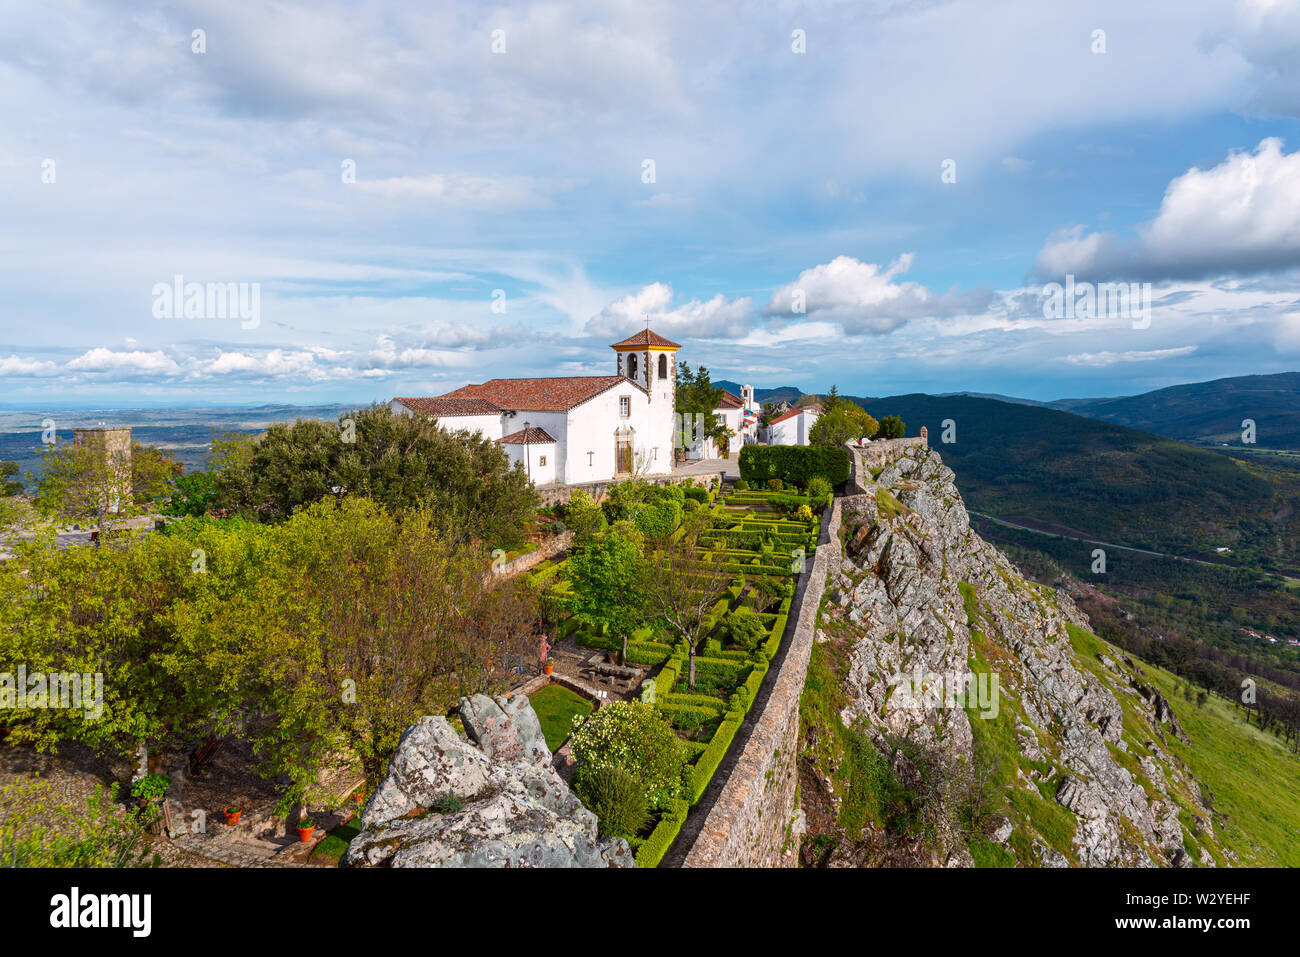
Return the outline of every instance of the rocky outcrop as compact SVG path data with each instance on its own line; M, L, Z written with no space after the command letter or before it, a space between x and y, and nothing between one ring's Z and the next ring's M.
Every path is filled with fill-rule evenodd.
M555 772L535 713L524 695L494 698L478 695L461 699L458 710L469 740L461 736L444 716L425 716L404 732L388 772L361 814L362 831L350 845L344 862L349 867L635 867L631 850L624 839L597 840L597 817L585 808Z
M1041 865L1178 865L1186 858L1179 800L1208 832L1211 817L1189 772L1163 746L1162 726L1183 737L1169 703L1139 681L1137 668L1072 643L1097 640L1084 632L1089 621L1068 596L1025 580L1007 558L973 531L952 474L934 450L913 447L890 456L863 494L843 500L844 557L828 580L828 622L837 620L850 637L843 723L861 729L898 762L897 740L942 753L951 767L974 764L976 738L1012 752L998 756L1004 769L1009 768L1007 817L983 836L1017 849L1018 863ZM1072 837L1043 823L1060 817L1043 803L1065 809L1074 823ZM970 860L962 848L946 848L938 856L951 864ZM974 725L983 720L1007 723L997 734ZM1130 700L1129 715L1119 701L1121 694Z

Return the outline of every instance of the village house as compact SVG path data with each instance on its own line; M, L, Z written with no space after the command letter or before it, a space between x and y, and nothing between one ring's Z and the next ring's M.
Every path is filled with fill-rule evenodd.
M766 442L770 445L799 445L806 446L810 444L810 431L822 412L822 406L816 402L804 408L792 407L787 411L769 419L766 430Z

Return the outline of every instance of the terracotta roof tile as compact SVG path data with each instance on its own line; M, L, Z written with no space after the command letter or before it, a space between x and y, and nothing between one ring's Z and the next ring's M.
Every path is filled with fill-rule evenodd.
M623 375L496 379L480 384L470 384L440 396L423 398L397 398L410 409L439 417L461 415L489 414L506 410L529 411L567 411L616 386L634 388L645 394L644 387Z
M820 415L822 411L821 404L814 404L804 408L793 408L789 411L774 419L769 420L769 426L788 420L806 411Z
M744 404L741 398L724 389L722 395L718 403L717 408L730 409L744 408Z
M537 427L531 427L524 430L520 430L503 437L497 441L504 444L524 445L543 444L552 444L557 441L545 430Z
M436 397L398 397L394 399L413 411L439 417L465 415L498 414L502 409L486 399L474 397L453 397L449 396Z
M610 347L616 349L631 347L644 346L670 348L681 348L680 344L671 341L648 329L645 329L620 342L614 344Z

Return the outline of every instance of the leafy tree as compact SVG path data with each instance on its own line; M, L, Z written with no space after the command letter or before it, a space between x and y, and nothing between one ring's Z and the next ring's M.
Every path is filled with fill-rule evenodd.
M722 400L724 388L712 385L709 371L703 365L693 371L687 363L681 361L678 365L676 397L676 409L678 413L702 416L703 435L684 436L683 442L688 443L694 438L705 438L713 441L718 450L724 454L729 448L729 441L735 434L715 412Z
M18 475L20 467L16 461L0 461L0 497L6 497L20 494L26 489L22 481L11 479L12 476Z
M132 442L129 464L102 443L91 441L80 445L65 442L49 445L43 449L39 477L33 477L36 490L35 504L43 514L64 521L83 521L95 524L102 532L109 529L109 515L128 517L148 512L168 491L181 466L155 447Z
M905 434L905 424L897 415L888 415L879 420L879 430L877 434L880 438L891 439L903 438Z
M454 541L471 541L508 548L522 544L527 521L541 501L521 466L511 468L507 453L498 443L466 430L450 432L429 417L396 413L386 406L376 405L342 417L337 425L317 420L298 420L292 424L276 423L261 437L223 442L217 451L215 479L221 503L259 521L284 521L296 508L327 498L366 496L390 509L428 506L440 531Z
M178 475L175 479L170 502L162 509L167 515L201 517L216 503L218 494L213 476L209 473L196 471Z
M568 609L583 620L596 625L603 625L622 642L622 660L626 661L628 636L644 622L645 597L641 582L645 560L642 543L636 535L630 536L610 530L597 540L575 550L568 560L568 577L571 591L566 601Z
M688 686L693 690L695 685L695 662L697 649L712 624L709 612L727 591L732 576L725 568L726 556L720 551L710 551L702 547L701 537L707 531L708 517L693 512L691 520L681 538L664 542L648 559L644 579L647 611L688 644L689 660Z
M567 504L564 521L568 528L573 529L576 542L585 542L590 540L608 526L603 510L585 490L578 489L573 495Z
M871 438L876 435L879 427L875 419L858 405L840 397L834 396L826 402L823 412L817 419L809 433L809 440L811 445L836 447L864 438Z
M0 786L0 867L155 867L161 865L161 857L150 850L142 825L140 808L123 810L117 802L117 782L107 789L97 786L82 805L65 800L47 780L18 780Z

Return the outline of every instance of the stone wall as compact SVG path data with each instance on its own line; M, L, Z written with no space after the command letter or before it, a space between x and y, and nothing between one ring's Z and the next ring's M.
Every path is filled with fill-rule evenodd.
M792 605L788 636L778 672L769 677L770 691L765 702L761 703L749 738L682 865L686 867L775 867L796 865L797 835L794 830L799 724L799 704L806 677L816 623L830 563L841 561L841 549L838 537L841 518L841 501L838 497L824 515L818 545L810 573L802 577Z
M579 490L585 491L597 502L603 501L611 485L617 484L616 479L607 481L570 485L541 486L537 490L544 505L565 504ZM658 485L682 484L688 478L694 480L696 487L711 489L717 487L721 483L722 474L721 470L717 473L710 473L681 476L640 477L640 481Z
M882 465L887 460L893 457L899 449L914 447L928 447L928 436L922 435L918 437L876 440L860 447L853 447L854 451L860 454L861 459L866 466Z
M497 574L510 578L528 570L546 560L566 551L571 545L574 533L569 529L542 542L536 549L518 556L496 569Z

